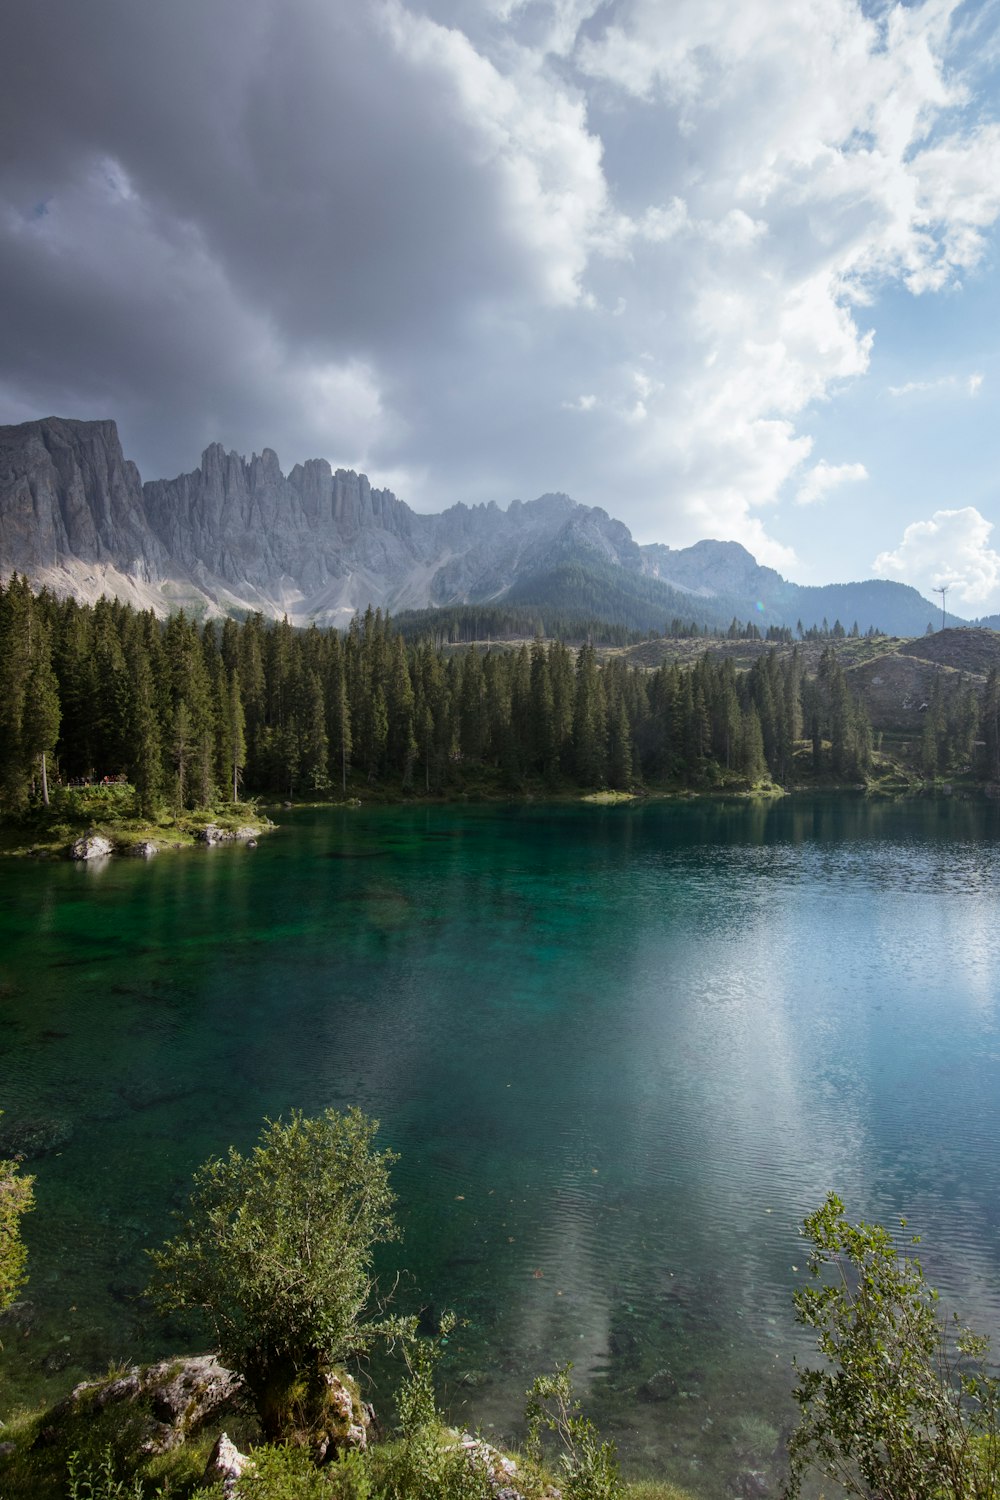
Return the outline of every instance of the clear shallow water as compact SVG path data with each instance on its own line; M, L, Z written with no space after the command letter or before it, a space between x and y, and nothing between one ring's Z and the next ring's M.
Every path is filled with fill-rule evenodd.
M0 865L0 1134L27 1151L38 1179L27 1318L3 1326L0 1405L57 1391L116 1357L151 1357L192 1342L182 1329L154 1325L135 1298L146 1277L142 1249L163 1239L195 1168L208 1154L252 1143L263 1115L356 1103L382 1120L382 1140L402 1154L394 1175L406 1238L385 1260L406 1270L398 1295L406 1307L453 1308L467 1321L449 1345L444 1392L456 1418L512 1430L532 1376L571 1357L589 1408L632 1464L718 1495L728 1479L790 1419L791 1296L804 1260L797 1224L834 1187L856 1217L909 1218L930 1276L968 1320L1000 1333L1000 816L989 803L878 805L847 798L770 803L291 812L257 850L227 847L93 867ZM641 1401L637 1389L665 1366L680 1388L670 1402Z

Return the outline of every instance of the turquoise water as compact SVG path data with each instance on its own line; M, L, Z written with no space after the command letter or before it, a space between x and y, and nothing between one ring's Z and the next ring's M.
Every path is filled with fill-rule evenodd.
M797 1224L834 1187L856 1217L908 1218L944 1300L986 1331L1000 1331L1000 923L1000 818L994 805L944 801L878 805L847 797L761 804L481 807L289 812L256 850L223 846L95 867L6 862L0 869L0 1141L25 1151L38 1180L26 1305L2 1326L0 1407L52 1392L116 1359L151 1356L192 1343L188 1330L156 1324L137 1298L145 1279L143 1249L165 1237L195 1165L232 1142L248 1147L264 1115L355 1103L382 1120L381 1138L402 1155L394 1174L406 1239L385 1257L384 1280L403 1270L397 1297L408 1308L460 1313L443 1372L445 1397L456 1419L514 1431L529 1380L569 1358L588 1408L634 1467L662 1472L711 1496L748 1462L765 1468L789 1410L790 1354L802 1348L789 1305L804 1265ZM678 1383L671 1400L641 1400L640 1387L665 1367Z

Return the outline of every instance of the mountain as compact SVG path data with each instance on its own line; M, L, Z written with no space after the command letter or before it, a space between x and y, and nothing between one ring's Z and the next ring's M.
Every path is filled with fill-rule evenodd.
M940 606L934 605L912 587L887 580L809 586L792 583L770 568L758 565L750 553L736 542L702 541L680 551L653 544L642 549L658 577L705 600L735 599L742 606L734 611L738 618L749 617L796 626L799 621L807 628L826 619L831 627L838 619L848 631L856 621L862 633L872 624L889 634L910 636L924 633L928 624L940 620ZM959 617L948 614L949 624L963 624Z
M106 592L162 614L180 606L202 615L253 610L303 623L342 624L370 603L397 612L485 602L558 611L640 630L665 629L673 618L724 628L734 616L762 624L818 624L825 618L905 635L922 633L936 608L910 587L883 581L809 588L791 584L734 542L703 541L685 549L637 545L627 527L600 508L579 505L563 494L547 494L529 503L456 505L436 515L417 514L388 490L373 489L367 477L312 459L284 474L272 449L245 458L214 443L205 451L199 468L173 479L142 482L136 466L124 457L114 421L85 422L54 417L0 429L0 576L16 570L58 593L92 601Z

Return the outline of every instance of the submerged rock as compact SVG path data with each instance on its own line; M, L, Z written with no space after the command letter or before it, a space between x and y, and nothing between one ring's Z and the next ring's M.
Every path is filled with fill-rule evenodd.
M679 1388L677 1380L671 1371L666 1368L661 1368L652 1375L639 1387L638 1394L641 1399L648 1402L664 1402L676 1396Z
M741 1500L763 1500L772 1493L773 1488L770 1478L764 1470L747 1468L740 1471L732 1477L729 1484L730 1492Z
M67 1120L44 1116L4 1122L4 1126L0 1126L0 1157L11 1157L32 1161L59 1151L72 1138L73 1128Z

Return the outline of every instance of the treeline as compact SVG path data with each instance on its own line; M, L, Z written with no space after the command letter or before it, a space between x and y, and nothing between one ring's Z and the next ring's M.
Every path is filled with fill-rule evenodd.
M513 788L534 777L549 785L626 788L637 782L707 785L729 772L753 782L767 775L782 783L792 780L796 741L811 738L815 770L851 780L863 774L871 757L871 734L832 651L825 652L816 677L804 677L799 657L762 656L748 673L737 674L730 662L704 655L692 669L665 664L652 674L614 659L602 666L588 643L573 652L559 641L508 651L467 651L446 657L428 639L409 645L387 617L371 609L343 634L265 621L261 615L200 625L180 612L165 621L107 598L91 606L32 592L17 576L0 593L0 782L5 810L21 810L34 795L47 800L50 782L127 777L148 814L164 802L187 808L247 793L319 794L363 780L431 792L459 786L473 768L489 768Z
M588 640L597 644L623 647L651 639L718 639L764 641L775 644L792 644L795 639L811 642L859 639L861 634L856 620L849 632L837 619L831 627L826 619L805 629L800 619L794 632L788 625L771 624L762 628L756 621L733 617L728 629L676 614L663 624L637 629L578 611L557 609L549 605L516 605L505 601L497 603L448 605L437 608L405 611L394 617L394 623L406 642L414 642L428 635L438 646L517 640L538 635L578 644ZM865 639L876 639L882 633L873 626L865 632Z

